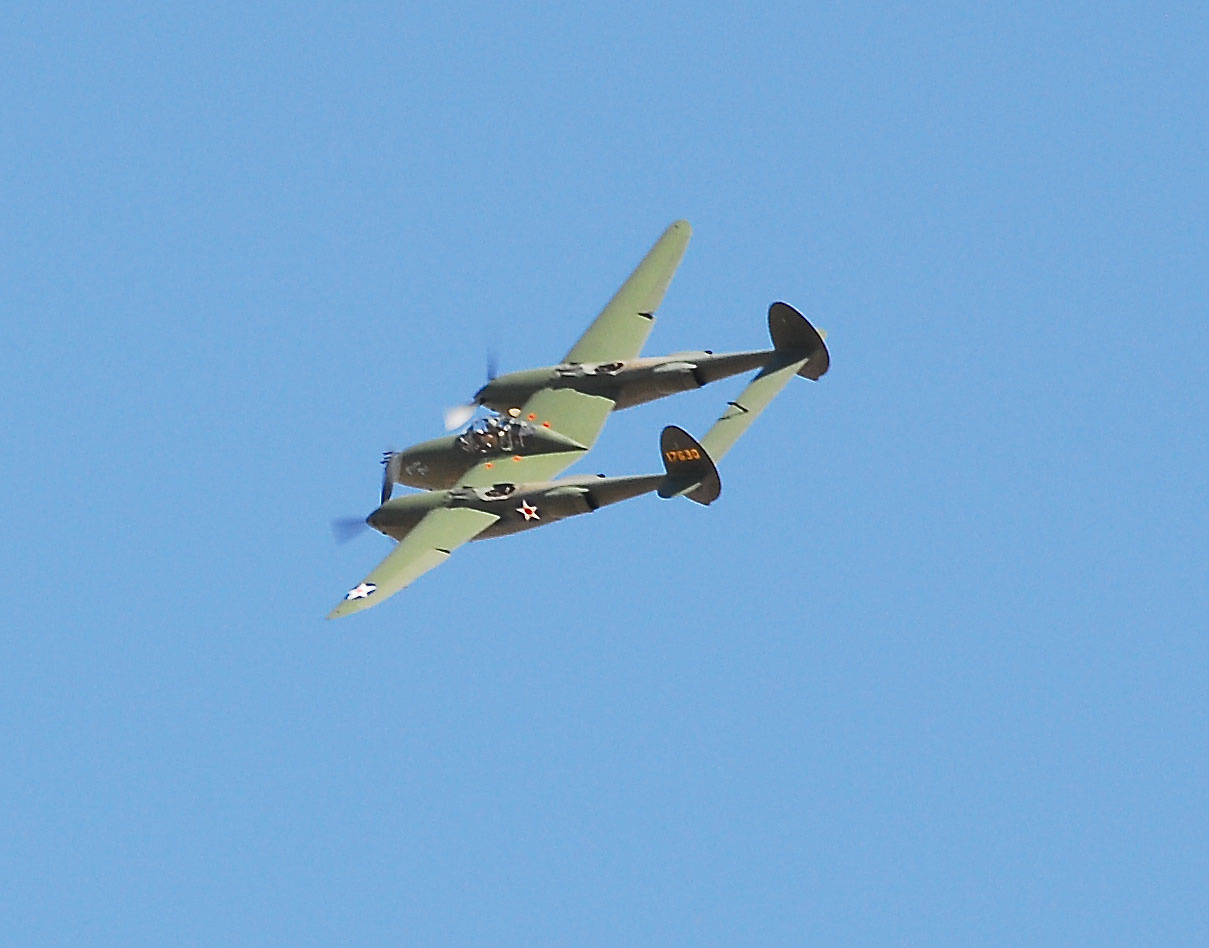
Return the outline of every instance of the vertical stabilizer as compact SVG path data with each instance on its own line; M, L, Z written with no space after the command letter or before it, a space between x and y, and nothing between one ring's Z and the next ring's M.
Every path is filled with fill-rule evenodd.
M710 504L720 495L721 489L720 477L712 459L703 447L684 430L674 425L663 428L660 442L661 454L667 475L658 492L661 497L685 496L689 499L704 505Z
M812 380L818 380L829 369L829 354L822 334L795 308L783 302L776 302L770 306L768 316L770 333L777 353L787 357L801 355L807 360L797 374Z

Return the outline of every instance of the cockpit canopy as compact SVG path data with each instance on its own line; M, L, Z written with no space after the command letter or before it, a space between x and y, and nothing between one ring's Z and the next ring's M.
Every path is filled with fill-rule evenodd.
M533 431L528 424L520 419L491 416L473 422L457 439L457 444L466 452L473 455L484 455L519 452L523 447L526 437Z

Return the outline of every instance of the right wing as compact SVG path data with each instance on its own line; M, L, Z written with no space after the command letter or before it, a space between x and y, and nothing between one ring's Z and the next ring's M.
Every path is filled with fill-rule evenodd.
M469 541L500 519L497 515L470 508L437 508L426 514L385 559L328 614L327 619L338 618L377 605L447 559L453 550Z
M640 352L653 326L653 317L682 258L691 235L691 225L685 220L679 220L670 225L633 272L564 358L563 362L572 363L620 361L635 358Z

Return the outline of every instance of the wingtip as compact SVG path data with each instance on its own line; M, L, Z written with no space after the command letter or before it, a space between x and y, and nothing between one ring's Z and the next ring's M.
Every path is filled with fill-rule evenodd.
M343 600L326 615L325 619L330 620L337 619L359 611L357 604L348 600Z

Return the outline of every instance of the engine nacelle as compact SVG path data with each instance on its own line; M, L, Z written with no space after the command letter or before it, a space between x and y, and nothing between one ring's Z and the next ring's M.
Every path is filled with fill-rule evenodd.
M698 388L701 384L695 374L697 367L694 363L684 361L664 363L653 370L650 377L653 392L660 396L673 394Z

